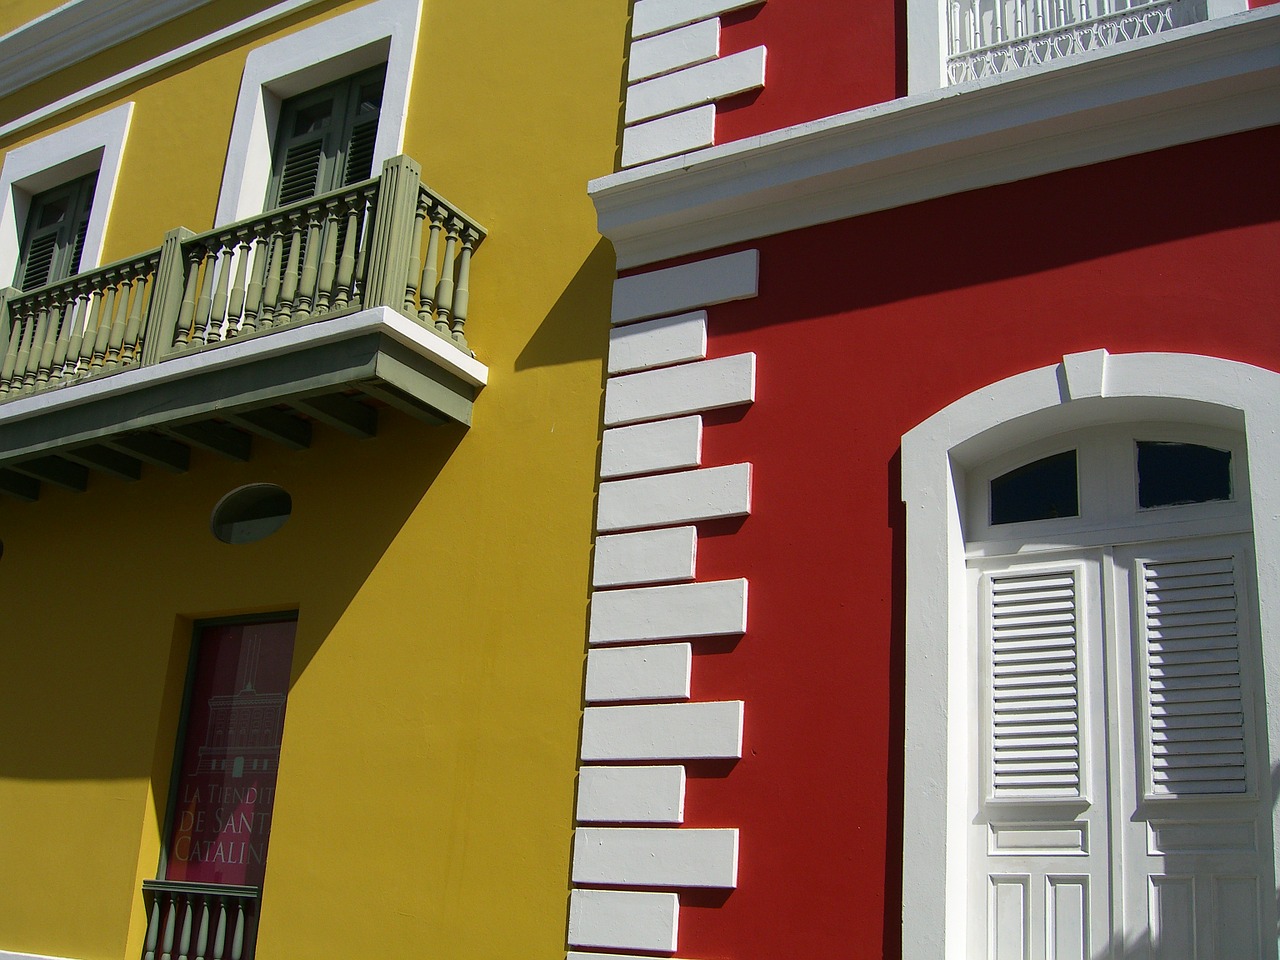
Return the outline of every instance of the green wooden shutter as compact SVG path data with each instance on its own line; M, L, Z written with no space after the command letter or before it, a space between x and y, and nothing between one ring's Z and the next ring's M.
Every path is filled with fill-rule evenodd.
M86 235L97 176L96 172L37 195L32 199L25 228L16 282L24 290L31 290L65 278L78 271Z

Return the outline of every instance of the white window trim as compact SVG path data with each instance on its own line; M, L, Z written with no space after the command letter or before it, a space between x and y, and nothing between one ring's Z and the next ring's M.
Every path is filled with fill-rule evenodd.
M908 95L946 88L947 6L952 0L907 0L907 73ZM1249 9L1248 0L1207 0L1207 19L1214 19L1244 12ZM1049 68L1078 60L1080 56L1057 60ZM978 81L985 84L993 81Z
M421 15L421 0L378 0L370 5L347 12L254 49L247 57L232 128L215 223L217 227L263 212L272 166L271 149L282 100L384 62L387 70L373 162L375 172L384 160L401 153Z
M1013 376L959 399L906 434L902 444L902 491L907 510L907 575L903 889L903 960L962 960L967 945L968 903L967 821L970 778L977 767L968 736L976 720L964 708L970 671L964 668L969 646L968 612L970 607L961 519L965 470L1041 436L1102 423L1156 419L1216 426L1245 433L1254 532L1260 632L1264 638L1262 674L1268 743L1280 745L1280 619L1280 438L1273 430L1280 417L1280 374L1243 363L1190 354L1146 353L1110 356L1101 350L1065 357L1062 363ZM1280 836L1280 813L1266 796L1272 810L1272 836Z
M117 185L121 163L134 105L128 102L103 113L11 150L6 155L0 173L0 285L8 285L14 281L20 255L22 238L32 196L97 170L98 176L79 268L84 271L100 265L107 224Z

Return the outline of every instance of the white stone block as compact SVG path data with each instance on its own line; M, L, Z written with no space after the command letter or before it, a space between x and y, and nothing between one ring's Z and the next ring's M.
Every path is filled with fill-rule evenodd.
M724 57L631 85L626 92L625 123L631 124L709 103L763 87L765 82L766 47L760 46Z
M675 314L697 308L756 296L758 291L759 251L752 249L622 278L614 282L611 317L613 324L621 324L652 317Z
M684 524L696 521L748 515L751 503L751 465L744 463L654 476L601 482L597 508L597 527L600 532Z
M714 105L710 104L652 120L628 126L623 130L621 164L624 168L688 152L712 145L714 141L716 111Z
M600 475L602 479L681 469L699 466L701 461L702 420L698 415L605 430L602 439Z
M761 3L763 0L636 0L633 7L631 33L633 38L639 38L676 27Z
M707 350L707 315L704 310L656 319L613 328L610 333L608 372L613 374L664 366L705 358Z
M596 649L589 652L587 660L585 695L587 702L610 702L652 700L686 700L690 694L692 656L690 643L680 643Z
M569 944L573 946L630 949L664 952L675 951L677 942L679 904L677 894L606 890L575 890L571 891L568 931Z
M635 82L715 59L719 56L720 24L719 19L709 19L648 38L634 41L630 47L628 61L628 82Z
M745 632L747 619L747 581L743 579L728 580L594 592L591 603L589 642L594 645L637 641L740 634Z
M738 834L737 829L704 829L637 827L579 827L575 833L572 879L576 883L603 884L620 886L734 888L737 880Z
M683 821L686 773L682 764L655 766L584 766L579 770L577 818L580 822L616 822L679 823Z
M694 526L677 527L597 537L595 548L593 585L597 587L620 586L690 580L695 577L697 532Z
M691 703L588 707L584 710L581 747L582 761L639 761L705 759L736 759L741 757L744 705L741 700Z
M614 426L728 407L753 402L755 397L756 359L753 352L610 378L606 384L604 420L606 426Z
M569 951L566 960L656 960L652 955L644 956L629 954L624 955L613 952L607 953ZM670 958L662 958L662 960L680 960L680 958L672 957ZM0 960L5 960L1 956Z

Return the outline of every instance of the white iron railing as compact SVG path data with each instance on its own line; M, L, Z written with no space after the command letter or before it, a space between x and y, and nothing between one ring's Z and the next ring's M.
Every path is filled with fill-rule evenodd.
M1023 68L1161 33L1165 30L1206 19L1205 4L1196 0L949 0L947 77L950 84L1004 74Z

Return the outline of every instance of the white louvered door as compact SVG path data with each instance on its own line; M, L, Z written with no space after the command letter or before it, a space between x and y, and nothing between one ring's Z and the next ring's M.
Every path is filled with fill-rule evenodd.
M1260 765L1251 692L1259 658L1249 613L1247 540L1235 538L1087 549L1056 559L992 558L971 563L977 604L978 709L985 720L975 734L974 755L981 758L971 839L973 917L969 955L997 960L1222 960L1274 956L1275 910L1266 900L1272 894L1270 818L1256 797Z

